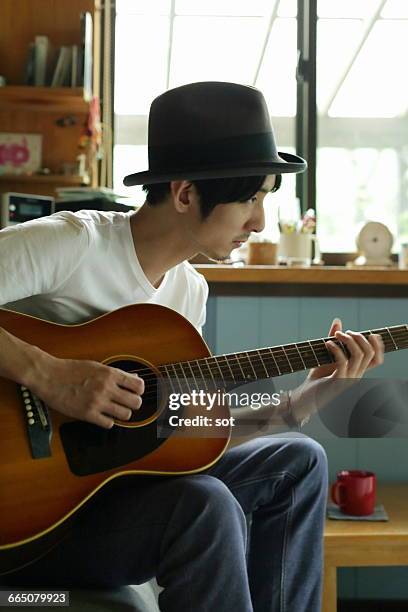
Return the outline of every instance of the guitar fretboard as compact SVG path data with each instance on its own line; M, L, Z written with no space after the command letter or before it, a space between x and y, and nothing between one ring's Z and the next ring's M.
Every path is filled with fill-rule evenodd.
M235 383L241 383L274 377L309 369L334 362L334 357L324 344L329 340L335 342L348 355L346 347L334 337L328 337L308 341L235 353L224 354L195 360L162 365L159 369L163 375L169 378L187 382L192 381L202 386L205 381L213 382L217 386L220 382L228 386ZM395 326L361 332L366 338L373 334L380 334L384 343L385 352L389 352L408 348L408 325L403 325Z

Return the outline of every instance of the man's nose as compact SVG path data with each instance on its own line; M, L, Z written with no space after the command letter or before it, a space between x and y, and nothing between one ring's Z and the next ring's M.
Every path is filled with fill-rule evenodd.
M255 232L261 232L265 227L265 216L264 212L263 203L258 206L254 207L253 212L248 222L249 230Z

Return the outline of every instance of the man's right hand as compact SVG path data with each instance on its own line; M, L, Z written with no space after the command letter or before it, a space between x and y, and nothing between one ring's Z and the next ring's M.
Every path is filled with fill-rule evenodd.
M133 410L138 410L143 402L141 396L144 391L144 381L136 374L131 374L122 370L93 361L81 360L59 359L48 355L40 376L36 376L31 383L26 385L34 393L45 402L47 406L67 416L93 423L107 429L111 428L114 424L114 418L125 421L130 419Z

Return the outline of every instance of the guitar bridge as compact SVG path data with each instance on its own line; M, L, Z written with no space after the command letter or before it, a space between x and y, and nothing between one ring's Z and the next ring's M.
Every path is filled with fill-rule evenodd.
M48 412L46 405L25 386L20 385L20 391L25 413L25 418L29 442L31 449L31 454L34 459L39 459L51 456L51 450L50 443L52 432L52 427Z

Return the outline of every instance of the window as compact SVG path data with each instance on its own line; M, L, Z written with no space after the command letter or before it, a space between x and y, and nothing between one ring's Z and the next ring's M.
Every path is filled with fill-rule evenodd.
M173 0L154 0L116 0L115 106L114 186L117 191L132 196L138 201L143 201L143 193L139 187L125 188L121 183L127 173L147 169L147 122L150 103L158 95L167 89L190 82L204 80L224 80L254 85L262 90L267 101L280 151L295 152L296 78L296 0ZM293 175L286 175L280 192L271 197L271 205L267 209L267 233L276 234L276 217L278 203L283 207L287 201L295 198L295 180Z
M317 92L318 124L317 188L318 232L322 251L346 252L355 251L355 238L362 223L371 220L380 221L387 225L395 237L394 250L398 250L399 242L408 239L407 183L408 179L407 166L408 156L407 137L408 81L399 62L408 55L408 3L404 0L373 1L318 0L317 54Z
M347 252L355 250L355 236L364 221L375 220L386 223L396 238L393 250L398 250L399 242L408 240L408 80L405 76L403 61L408 55L408 1L402 0L318 0L317 45L316 63L317 77L316 93L318 117L317 179L316 207L318 218L318 231L322 252ZM131 172L147 169L147 118L151 101L166 89L193 81L213 79L229 80L257 86L263 91L270 111L279 149L295 153L297 0L116 0L115 109L114 185L116 190L143 201L143 194L139 187L125 188L122 184L123 176ZM276 207L292 207L295 199L295 176L285 175L281 190L270 199L271 205L266 208L268 234L276 235Z

